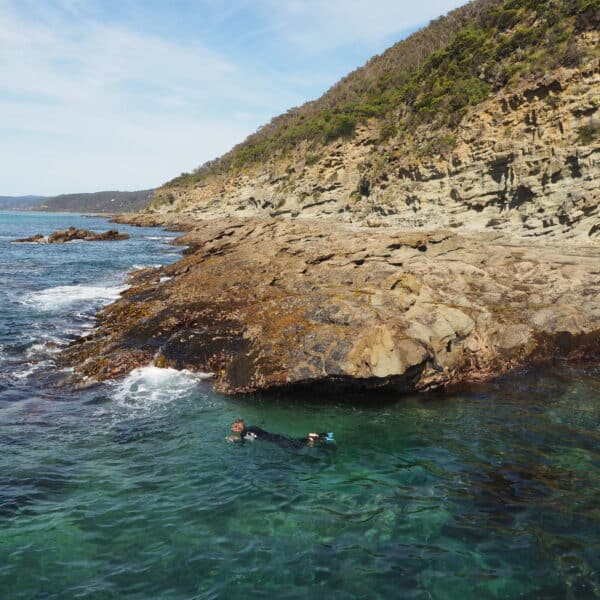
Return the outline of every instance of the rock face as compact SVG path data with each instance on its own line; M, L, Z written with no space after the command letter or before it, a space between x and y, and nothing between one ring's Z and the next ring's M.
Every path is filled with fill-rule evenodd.
M41 234L34 235L28 238L18 239L14 242L27 242L60 244L76 240L89 241L116 241L130 239L128 234L119 233L118 230L113 229L100 233L96 233L88 230L71 227L70 228L52 233L47 238Z
M578 360L600 355L600 249L587 247L569 249L503 244L496 234L469 236L448 231L404 232L394 228L375 229L350 225L333 228L325 220L253 219L224 224L206 221L179 239L189 247L184 258L172 266L135 272L124 296L99 314L99 327L89 336L74 343L61 358L83 375L101 380L120 376L145 363L214 373L216 389L228 394L286 387L389 388L402 391L430 389L491 376L531 362L564 357Z
M581 69L561 68L534 81L523 81L519 88L503 91L483 102L463 119L454 135L441 140L438 133L422 128L391 140L382 141L380 127L374 122L359 129L353 140L336 142L316 150L304 145L285 158L207 178L193 186L166 186L157 191L148 212L156 216L177 215L181 222L188 218L321 217L371 226L396 226L414 229L451 228L457 231L495 231L527 239L563 240L570 239L583 243L600 241L600 71L597 58ZM600 35L596 31L586 32L578 42L582 48L597 49L600 44Z

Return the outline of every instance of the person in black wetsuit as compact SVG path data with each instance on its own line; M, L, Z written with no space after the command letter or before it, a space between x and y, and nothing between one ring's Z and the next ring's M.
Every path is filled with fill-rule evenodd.
M292 448L296 449L308 446L312 447L315 442L333 441L333 434L327 433L309 433L305 438L293 439L280 434L276 434L268 432L256 426L246 426L243 419L237 419L232 423L231 428L232 435L227 438L228 441L235 442L241 442L259 440L268 441L276 444L284 448Z

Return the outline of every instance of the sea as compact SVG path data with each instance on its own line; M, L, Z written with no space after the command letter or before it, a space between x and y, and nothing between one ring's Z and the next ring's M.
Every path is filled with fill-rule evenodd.
M75 242L62 245L16 244L13 239L75 226L102 232L110 227L106 219L67 214L0 212L0 600L99 599L365 599L600 598L600 368L559 364L513 373L488 383L468 386L458 391L409 395L349 394L259 395L227 398L212 391L210 382L192 373L144 366L118 381L78 388L55 360L62 347L94 330L96 312L124 291L129 270L171 263L181 257L181 248L171 244L175 234L161 230L118 226L132 237L120 242ZM300 438L310 431L333 431L336 442L312 448L290 449L263 442L236 444L226 442L231 422L238 417L272 432Z

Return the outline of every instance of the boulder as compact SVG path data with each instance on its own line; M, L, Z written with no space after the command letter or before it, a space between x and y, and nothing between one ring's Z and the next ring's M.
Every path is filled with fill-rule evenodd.
M70 228L52 233L48 238L48 243L64 243L75 240L92 241L111 241L124 240L129 238L129 234L122 234L117 231L119 230L112 229L106 232L100 233L96 233L85 229L81 229L70 227Z

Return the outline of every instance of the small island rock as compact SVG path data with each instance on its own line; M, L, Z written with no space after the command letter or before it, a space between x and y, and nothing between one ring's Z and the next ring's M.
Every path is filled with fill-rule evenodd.
M13 241L23 243L46 243L47 241L45 237L41 234L37 234L26 238L21 238Z
M89 230L70 227L68 229L56 231L48 236L47 238L41 234L37 234L28 238L17 239L15 242L43 243L49 243L60 244L76 240L91 241L116 241L129 239L130 235L122 233L115 229L100 233L96 233Z

